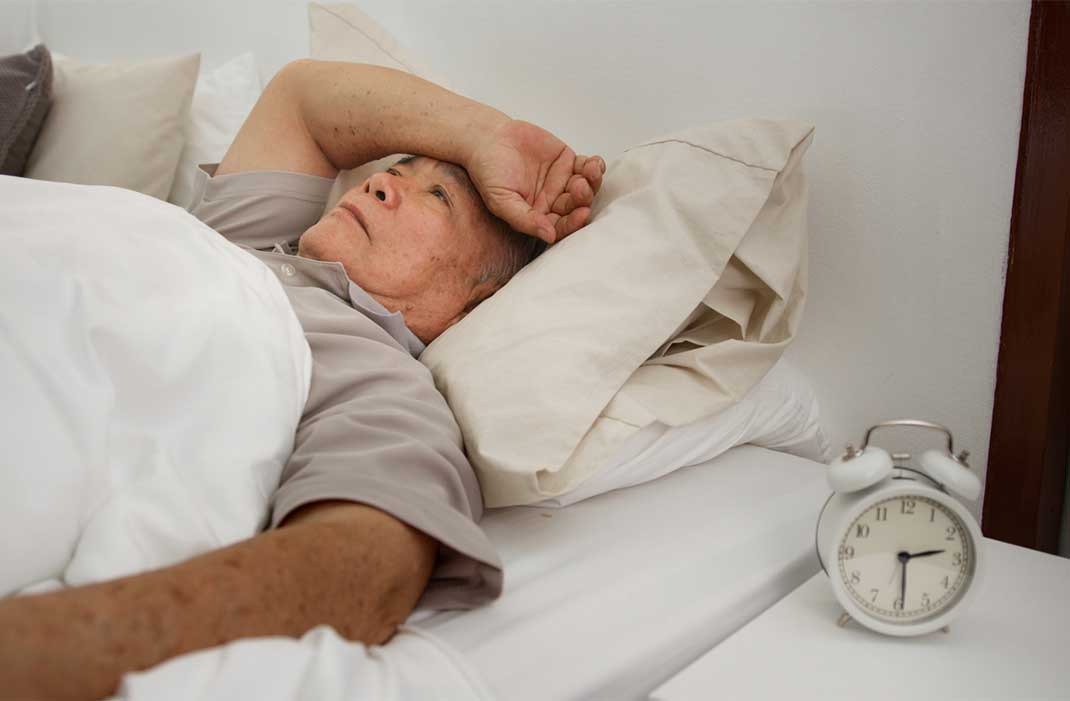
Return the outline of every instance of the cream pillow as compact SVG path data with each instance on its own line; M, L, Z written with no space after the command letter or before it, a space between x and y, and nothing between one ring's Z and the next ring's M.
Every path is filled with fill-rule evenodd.
M459 422L488 507L533 503L568 492L605 467L616 449L640 428L656 421L673 427L719 412L746 394L771 368L795 334L805 296L807 191L800 162L812 139L813 128L805 123L741 120L686 131L633 147L609 167L588 226L547 250L502 289L432 343L422 355Z
M353 5L309 3L310 55L314 59L343 61L375 65L408 72L446 87L443 81L433 76L420 60L409 53L381 26ZM337 177L327 200L325 212L333 208L345 192L360 184L372 174L386 169L405 154L394 154L350 170L341 171Z
M68 58L55 57L54 101L29 160L25 175L31 178L83 184L119 186L164 199L168 197L184 141L183 128L187 118L200 62L199 53L186 56L109 64L83 64Z

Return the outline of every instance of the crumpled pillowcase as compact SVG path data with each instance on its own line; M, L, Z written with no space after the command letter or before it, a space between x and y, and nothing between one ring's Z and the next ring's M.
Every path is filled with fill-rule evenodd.
M806 184L800 163L812 139L813 127L802 123L742 119L690 130L638 145L611 164L593 208L591 224L546 251L497 293L433 342L421 356L458 419L488 507L529 504L569 492L607 465L616 448L641 428L657 420L672 427L718 413L746 394L770 369L794 336L801 315L806 286Z

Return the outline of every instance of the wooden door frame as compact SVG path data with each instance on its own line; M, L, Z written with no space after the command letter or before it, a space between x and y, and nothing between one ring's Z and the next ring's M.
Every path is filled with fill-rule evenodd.
M1050 553L1057 553L1068 465L1068 426L1070 422L1070 3L1034 1L1032 7L1017 170L1011 219L1007 271L982 524L985 536Z

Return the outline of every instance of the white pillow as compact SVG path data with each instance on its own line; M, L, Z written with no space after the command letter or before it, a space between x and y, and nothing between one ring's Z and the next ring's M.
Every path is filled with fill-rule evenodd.
M55 69L53 103L28 162L25 177L73 183L124 187L163 199L169 194L184 141L183 126L186 122L199 66L200 54L186 56L108 64L83 64L68 58L54 57Z
M806 377L782 358L758 384L737 403L719 413L682 426L672 426L656 421L636 432L622 444L603 469L568 493L539 502L538 506L563 507L612 490L638 485L665 475L675 470L707 461L738 445L752 444L824 463L830 459L828 439L821 425L818 400L811 384Z
M197 81L189 118L185 126L186 141L183 147L168 201L185 209L191 204L198 165L205 163L219 163L222 159L261 93L259 74L252 53L245 53L210 71L202 71Z

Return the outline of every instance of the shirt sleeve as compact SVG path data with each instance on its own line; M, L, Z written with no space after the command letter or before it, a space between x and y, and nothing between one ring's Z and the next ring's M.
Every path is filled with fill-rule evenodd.
M394 342L388 334L366 318L349 312L344 318L325 305L326 291L303 287L290 295L312 350L313 368L309 395L295 438L294 448L272 502L271 524L276 526L298 507L318 501L342 499L372 505L436 539L440 544L437 562L420 605L437 609L474 607L498 597L502 588L502 565L493 546L477 523L484 509L478 482L465 455L460 430L444 398L436 389L429 370Z
M320 219L334 181L333 179L292 172L272 171L243 172L212 177L218 164L206 164L198 168L190 212L233 243L259 250L268 250L278 244L285 246L295 243L306 230Z
M503 585L502 565L491 542L477 524L484 508L478 482L464 452L460 430L445 400L436 389L429 370L384 329L313 280L304 281L298 269L308 261L286 255L256 251L256 257L285 260L294 277L281 280L310 346L312 361L310 391L295 436L294 448L271 500L271 527L277 527L290 513L307 504L328 500L346 500L373 506L437 540L440 546L431 578L418 606L424 609L474 608L499 596ZM201 167L190 212L234 243L263 251L280 244L285 249L321 217L333 180L288 172L252 172L209 177L215 167Z

